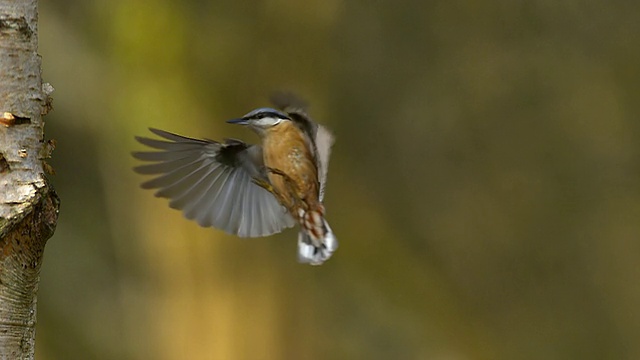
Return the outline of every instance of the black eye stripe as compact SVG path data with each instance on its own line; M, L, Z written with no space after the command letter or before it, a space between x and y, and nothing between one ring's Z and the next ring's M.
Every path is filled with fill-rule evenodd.
M288 119L288 117L282 115L274 112L260 112L250 117L250 119L256 119L254 120L266 118L267 117L271 117L281 119Z

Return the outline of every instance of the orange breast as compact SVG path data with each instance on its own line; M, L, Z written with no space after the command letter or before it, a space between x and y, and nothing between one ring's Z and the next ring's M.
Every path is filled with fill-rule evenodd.
M270 173L269 179L273 187L283 198L284 204L295 217L299 206L304 208L315 207L318 202L319 188L316 165L306 137L294 124L288 121L284 121L269 130L263 138L263 155L265 166L284 172L290 180L285 180L281 175ZM298 199L302 200L302 204L298 204Z

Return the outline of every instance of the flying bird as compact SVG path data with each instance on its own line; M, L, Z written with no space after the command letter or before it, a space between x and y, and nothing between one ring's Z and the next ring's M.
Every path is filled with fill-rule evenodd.
M289 94L279 94L271 98L275 108L258 108L239 118L226 122L248 127L259 135L260 144L251 145L237 139L225 139L221 142L207 139L195 139L153 128L149 130L162 139L136 137L136 141L158 151L133 152L134 158L151 163L134 167L137 173L155 176L140 186L145 189L157 189L155 196L169 199L169 207L181 210L186 218L194 220L203 227L213 227L240 237L261 237L278 233L297 224L301 225L298 237L298 261L318 266L329 259L338 246L338 241L326 220L323 202L331 147L334 141L332 134L323 126L314 122L306 112L306 104Z

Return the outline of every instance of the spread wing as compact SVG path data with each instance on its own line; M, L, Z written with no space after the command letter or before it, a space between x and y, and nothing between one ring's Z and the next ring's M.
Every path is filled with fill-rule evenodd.
M149 129L164 140L136 137L137 141L158 151L132 153L135 158L153 163L133 168L137 173L155 175L155 177L141 185L144 189L157 189L156 196L170 199L169 203L170 207L181 210L188 219L194 220L204 227L214 227L241 237L257 237L271 235L294 225L294 220L272 194L252 182L253 178L266 179L263 169L262 150L260 146L246 144L238 140L227 140L223 143L189 138L156 129Z

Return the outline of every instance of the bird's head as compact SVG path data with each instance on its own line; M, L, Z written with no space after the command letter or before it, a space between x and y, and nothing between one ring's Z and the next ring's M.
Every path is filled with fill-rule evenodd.
M258 108L237 119L227 120L228 123L248 126L259 134L263 134L284 121L291 121L291 118L285 112L270 108Z

